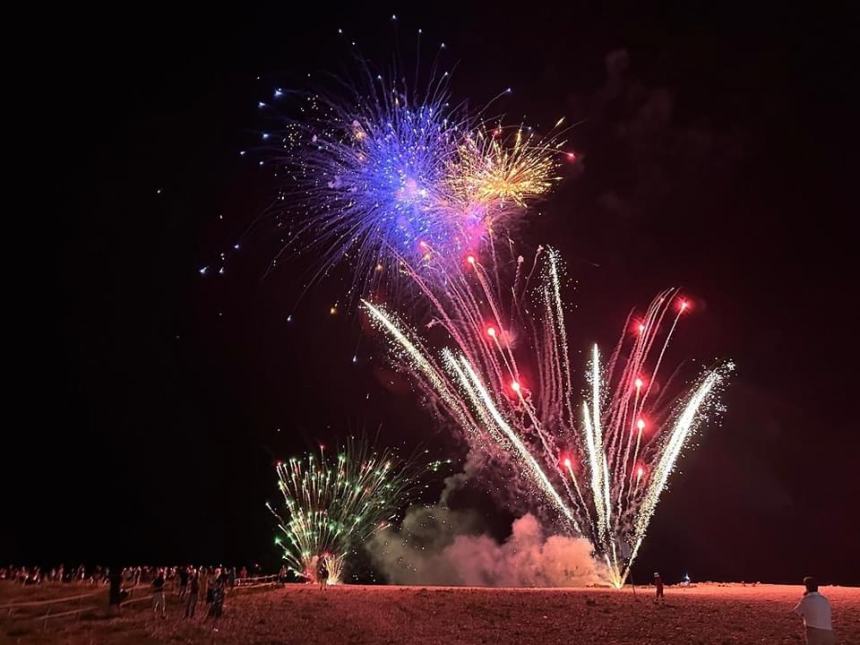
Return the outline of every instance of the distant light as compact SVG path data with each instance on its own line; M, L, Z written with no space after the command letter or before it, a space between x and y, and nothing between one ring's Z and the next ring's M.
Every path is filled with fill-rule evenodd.
M572 162L575 161L576 161L576 154L573 152L568 152L566 155L567 159Z
M337 308L336 306L332 306L331 308L330 306L330 312L329 310L330 315L336 315L337 313Z
M208 266L205 266L201 268L197 271L202 275L204 275L206 274L208 270Z

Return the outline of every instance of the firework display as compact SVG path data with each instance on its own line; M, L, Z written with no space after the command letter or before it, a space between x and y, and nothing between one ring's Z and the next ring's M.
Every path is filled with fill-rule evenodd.
M275 139L283 209L290 215L290 239L305 240L322 260L321 271L342 260L352 264L365 311L390 340L394 361L411 376L431 406L462 429L472 448L523 473L530 505L552 509L551 523L589 539L616 587L624 584L661 495L683 449L706 414L719 407L716 396L732 366L728 363L706 371L687 387L673 387L663 364L669 342L689 304L674 288L661 293L636 322L633 338L624 337L605 359L595 345L583 379L575 380L565 322L560 258L554 249L539 250L529 263L515 253L511 233L531 204L547 195L557 181L560 159L575 159L558 134L563 118L543 137L522 125L510 128L450 106L446 74L432 77L425 93L410 89L402 76L374 74L365 68L365 82L342 97L313 94L301 97L302 107ZM390 509L383 496L379 513L321 512L319 504L302 501L343 495L337 482L354 480L356 473L334 476L328 466L291 462L279 471L292 519L284 528L287 557L296 571L307 571L307 558L326 550L336 535L366 535ZM376 289L379 280L394 276L408 287L409 295L426 303L430 317L406 321L395 311L406 302L393 291ZM415 333L413 325L445 330L442 349ZM411 308L413 315L422 317L427 308ZM329 551L343 554L343 545Z
M462 271L449 275L443 289L413 273L416 286L434 306L432 326L441 324L453 344L436 355L402 319L379 304L363 302L374 323L389 336L397 363L415 377L423 393L463 429L471 447L511 463L531 481L536 501L552 508L561 525L588 538L607 567L609 580L616 587L624 584L658 502L681 451L699 423L716 404L715 396L732 365L726 364L704 372L693 385L671 394L671 377L664 379L664 359L669 342L689 304L673 288L658 295L641 318L635 319L633 339L624 336L605 362L594 345L586 376L586 393L580 399L570 360L560 282L560 259L552 249L539 254L528 269L521 255L502 267L495 253L489 266L469 256Z
M408 500L418 473L409 461L401 461L390 450L374 451L363 441L351 439L334 455L328 455L321 445L318 455L310 452L302 459L294 458L276 465L279 489L284 499L284 511L280 512L267 503L278 522L278 534L274 541L283 551L283 559L297 576L316 582L319 558L325 561L330 585L342 582L345 561L349 554L376 531L387 527ZM439 463L430 465L434 470Z
M435 266L453 253L478 252L495 230L503 230L523 214L528 203L545 195L558 178L557 165L571 153L562 153L561 119L548 137L540 137L525 126L503 127L450 104L447 73L433 75L424 93L365 67L361 84L345 84L333 95L318 93L301 96L293 107L294 115L284 114L285 125L278 134L263 134L283 185L277 207L289 216L286 249L311 249L318 259L321 273L344 259L353 265L359 290L399 276L404 262L417 271L430 262Z

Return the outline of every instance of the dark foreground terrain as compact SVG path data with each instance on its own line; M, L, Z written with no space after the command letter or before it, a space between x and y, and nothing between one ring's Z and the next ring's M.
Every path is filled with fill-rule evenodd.
M514 589L339 586L323 592L305 585L237 590L228 594L224 616L217 622L204 620L205 605L200 603L195 620L183 620L179 599L170 593L167 619L153 618L145 589L137 591L119 616L110 616L106 609L107 589L76 585L27 587L0 582L0 643L297 643L526 643L803 643L800 620L789 612L801 594L801 588L775 585L706 584L690 588L668 588L665 604L655 606L649 588L617 590L599 589ZM832 601L838 643L860 643L860 588L826 587L821 590ZM54 604L32 604L90 593L95 595Z

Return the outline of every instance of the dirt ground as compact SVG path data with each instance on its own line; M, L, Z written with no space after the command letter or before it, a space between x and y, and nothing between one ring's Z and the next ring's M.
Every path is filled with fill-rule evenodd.
M364 586L331 587L325 592L303 585L230 592L226 600L224 616L217 622L204 620L205 604L199 605L196 619L184 620L179 600L171 594L167 619L153 618L144 590L136 594L142 600L124 607L120 616L110 616L105 609L107 590L101 587L93 597L74 600L64 604L9 607L11 603L31 602L92 592L90 587L50 586L27 588L0 582L0 643L168 643L407 643L566 643L697 643L803 643L801 620L789 612L801 595L801 586L705 584L690 588L668 587L664 605L654 605L650 588L617 590L599 589L515 589ZM860 588L828 587L821 589L833 605L837 643L860 644ZM49 616L70 611L78 613L54 618Z

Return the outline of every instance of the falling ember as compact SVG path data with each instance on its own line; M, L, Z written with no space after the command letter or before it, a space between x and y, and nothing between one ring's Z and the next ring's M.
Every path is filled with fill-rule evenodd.
M487 332L486 332L489 337L494 338L496 337L496 332L495 328L491 326L487 328Z
M560 261L555 250L542 250L541 279L529 286L518 269L512 283L505 282L506 274L497 264L449 274L444 286L429 284L415 275L416 288L434 305L433 319L445 328L455 347L442 349L440 361L404 323L381 307L365 302L373 323L390 338L394 361L416 379L421 390L463 430L472 449L520 465L524 479L533 489L533 511L548 507L554 510L554 522L590 540L600 558L608 564L609 583L620 588L625 582L659 500L684 446L709 411L720 410L716 395L733 367L729 363L703 373L699 379L670 399L664 387L659 393L651 388L663 368L665 354L681 313L672 316L670 308L678 293L670 289L658 295L637 324L640 333L632 338L624 336L606 364L595 345L588 371L588 393L577 407L574 400L580 388L573 381L561 290ZM515 347L485 341L490 329L479 321L494 318L503 329L530 330ZM523 397L521 371L526 366L536 376L533 388ZM576 467L570 457L559 457L563 447L575 447ZM518 267L522 260L506 263Z

